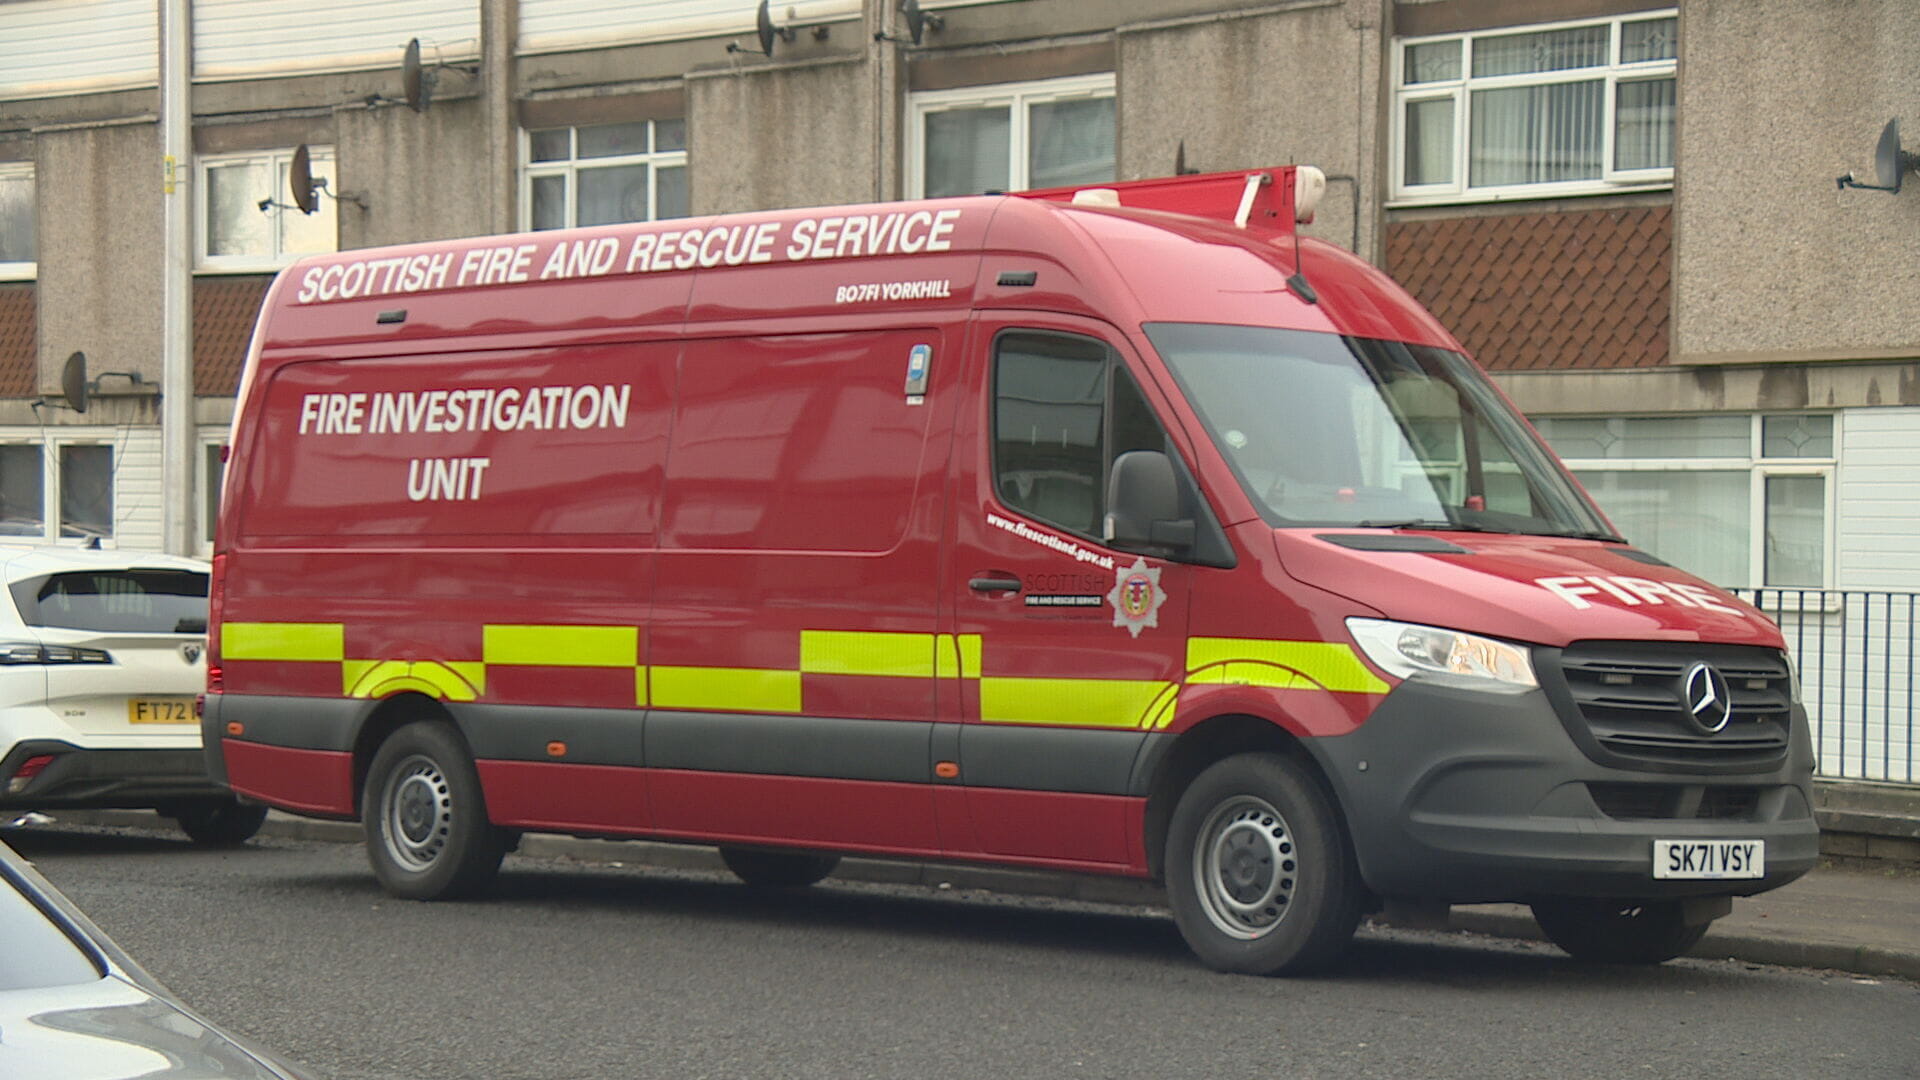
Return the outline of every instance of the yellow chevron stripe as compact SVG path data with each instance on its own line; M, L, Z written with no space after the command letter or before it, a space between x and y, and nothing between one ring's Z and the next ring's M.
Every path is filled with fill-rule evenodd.
M1044 725L1138 729L1166 725L1178 700L1176 684L1161 681L982 677L979 682L979 710L982 721L990 723L1023 723Z
M345 659L344 624L335 623L228 622L221 625L221 653L224 660L298 661L337 662Z
M653 707L797 714L801 711L801 675L800 671L738 668L661 666L650 668L650 696Z
M1331 691L1385 694L1392 688L1365 666L1351 647L1345 643L1197 637L1189 639L1187 653L1188 683L1249 685L1282 689L1323 689Z
M800 672L812 674L848 675L930 678L935 675L935 644L933 635L916 633L802 630L800 644Z

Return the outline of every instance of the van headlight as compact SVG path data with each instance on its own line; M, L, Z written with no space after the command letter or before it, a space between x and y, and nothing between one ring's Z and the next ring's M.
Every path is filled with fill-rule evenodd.
M1448 629L1375 619L1349 618L1345 621L1356 642L1375 665L1402 679L1424 677L1467 688L1516 694L1538 686L1528 650L1520 645Z

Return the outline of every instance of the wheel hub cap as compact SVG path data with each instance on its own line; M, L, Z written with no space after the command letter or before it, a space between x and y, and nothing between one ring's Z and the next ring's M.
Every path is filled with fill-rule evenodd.
M414 756L401 763L387 787L383 810L385 848L395 862L412 871L426 870L439 857L450 839L453 811L450 787L445 775L434 761L423 756Z
M1264 800L1242 795L1219 805L1208 819L1195 852L1194 879L1207 917L1223 932L1242 939L1260 938L1270 932L1285 918L1298 881L1296 855L1291 828L1275 808Z

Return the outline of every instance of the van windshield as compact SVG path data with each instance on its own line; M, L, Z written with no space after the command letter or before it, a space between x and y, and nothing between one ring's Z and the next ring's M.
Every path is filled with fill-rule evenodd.
M1617 539L1560 467L1466 356L1440 348L1295 330L1206 324L1156 323L1145 328L1239 480L1271 523L1281 526L1392 527L1500 532Z

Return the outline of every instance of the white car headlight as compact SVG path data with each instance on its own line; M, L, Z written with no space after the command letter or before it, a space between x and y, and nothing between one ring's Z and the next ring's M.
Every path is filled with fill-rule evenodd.
M1356 642L1375 665L1400 678L1428 677L1466 687L1499 692L1516 693L1539 686L1526 648L1520 645L1448 629L1374 619L1349 618L1345 621Z

